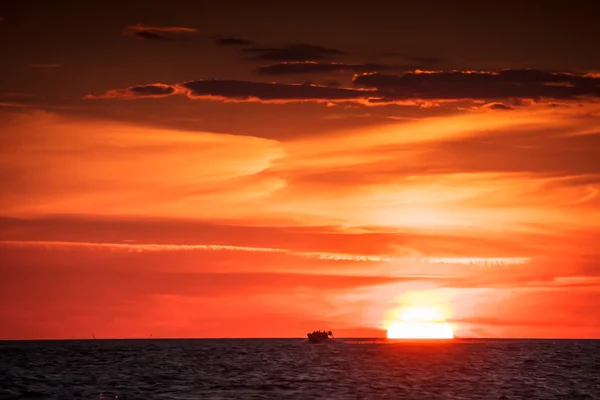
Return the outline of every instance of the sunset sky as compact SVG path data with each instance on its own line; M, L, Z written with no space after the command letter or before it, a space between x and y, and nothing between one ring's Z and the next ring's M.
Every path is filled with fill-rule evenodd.
M600 53L597 49L600 31L592 1L572 1L566 4L541 1L366 2L60 1L4 0L0 5L0 168L0 339L124 337L300 337L318 328L346 337L383 337L398 310L410 306L435 306L459 337L600 337Z

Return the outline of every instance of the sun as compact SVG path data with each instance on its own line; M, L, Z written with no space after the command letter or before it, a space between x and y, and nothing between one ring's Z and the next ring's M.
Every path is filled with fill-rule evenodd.
M389 326L387 333L387 339L453 339L453 330L449 323L429 322L403 322L395 321Z
M453 329L449 323L444 322L443 313L441 309L434 307L408 307L401 310L398 314L398 320L392 321L388 328L387 333L387 339L453 339Z

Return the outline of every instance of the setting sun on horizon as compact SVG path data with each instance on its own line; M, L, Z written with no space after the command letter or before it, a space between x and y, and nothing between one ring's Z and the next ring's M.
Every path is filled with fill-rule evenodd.
M391 322L387 330L387 339L452 339L454 336L452 326L448 323L444 321L443 312L440 307L428 306L411 306L400 309L397 314L399 319Z
M393 322L387 330L387 339L453 339L454 337L452 328L449 323L427 322Z

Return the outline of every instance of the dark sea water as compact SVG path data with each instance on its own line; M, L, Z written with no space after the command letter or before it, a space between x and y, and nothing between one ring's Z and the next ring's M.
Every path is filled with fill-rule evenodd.
M0 342L0 399L98 399L102 398L137 399L481 399L600 399L600 341L572 340L458 340L442 343L391 343L384 341L337 340L325 344L310 344L300 339L242 340L102 340L78 341Z

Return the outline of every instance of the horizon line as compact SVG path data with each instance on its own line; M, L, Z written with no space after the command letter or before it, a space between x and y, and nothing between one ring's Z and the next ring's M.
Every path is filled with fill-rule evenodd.
M286 337L135 337L123 338L117 337L95 338L50 338L28 339L0 339L0 342L24 342L57 341L90 341L101 340L105 341L112 340L273 340L286 339L290 340L299 339L307 339L304 337L291 337ZM600 337L563 337L559 338L547 337L455 337L450 339L422 338L392 339L385 337L338 337L334 339L367 340L382 340L398 342L400 341L409 342L430 342L434 341L443 342L458 340L529 340L550 340L554 341L561 340L600 340Z

